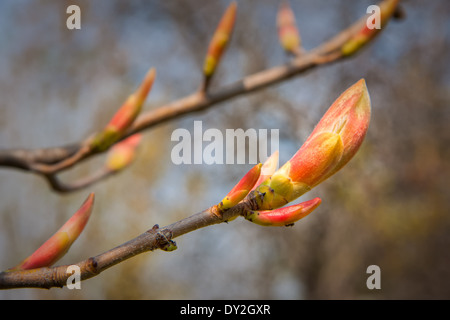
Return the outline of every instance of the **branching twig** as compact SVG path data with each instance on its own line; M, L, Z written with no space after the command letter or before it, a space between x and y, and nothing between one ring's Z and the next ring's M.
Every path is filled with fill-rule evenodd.
M133 239L108 251L75 264L80 268L81 276L81 280L85 280L93 277L105 270L125 260L142 253L159 249L165 250L168 244L173 239L182 235L204 227L225 222L244 213L253 208L251 201L245 201L226 211L219 213L216 206L210 208L162 228L159 228L156 224L153 228ZM62 287L66 285L67 280L72 274L67 272L68 265L50 267L28 270L0 272L0 289L24 288L27 287L41 288Z

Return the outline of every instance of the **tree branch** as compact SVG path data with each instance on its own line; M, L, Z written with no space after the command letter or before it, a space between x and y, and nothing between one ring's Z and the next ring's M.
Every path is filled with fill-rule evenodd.
M53 190L62 193L67 193L72 192L83 189L91 185L112 175L118 173L115 171L111 171L106 168L102 167L90 175L83 178L78 179L69 183L62 182L57 176L53 174L43 175L46 179Z
M201 228L225 222L238 216L243 215L250 210L255 208L255 204L250 201L244 201L230 209L220 213L216 206L215 206L162 228L157 225L133 239L108 251L75 264L80 268L81 275L81 280L85 280L93 277L99 274L103 271L121 262L142 253L158 249L167 250L168 245L174 245L172 239ZM68 265L49 267L27 270L0 272L0 289L27 288L41 288L62 287L66 285L71 273L67 273Z

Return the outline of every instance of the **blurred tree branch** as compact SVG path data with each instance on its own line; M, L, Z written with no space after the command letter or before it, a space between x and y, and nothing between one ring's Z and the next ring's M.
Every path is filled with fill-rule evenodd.
M173 120L188 114L202 111L216 106L222 102L262 89L305 73L314 68L337 62L350 56L343 53L343 49L366 25L367 16L366 15L352 25L335 36L313 49L293 56L292 60L286 64L270 68L245 77L233 84L220 87L214 90L204 90L204 84L200 85L198 90L189 95L142 114L138 117L119 141L133 134L147 130L159 124ZM60 147L40 149L8 149L0 150L0 167L9 167L31 172L43 176L49 183L52 189L59 192L70 192L99 181L109 175L98 173L84 179L81 183L65 184L59 181L56 175L60 172L66 170L91 157L104 151L94 150L88 146L93 135L83 141ZM397 5L398 1L385 0L384 3ZM370 42L373 38L369 38L366 42Z

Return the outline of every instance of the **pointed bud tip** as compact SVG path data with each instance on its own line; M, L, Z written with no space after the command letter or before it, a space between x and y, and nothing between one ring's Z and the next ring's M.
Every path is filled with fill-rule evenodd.
M18 265L10 270L25 270L43 267L49 267L62 258L69 249L72 244L78 237L84 228L90 216L95 197L92 192L73 216L53 235L32 254Z
M310 140L323 133L330 132L338 134L341 138L343 147L342 156L336 166L320 179L319 183L323 181L338 171L355 155L362 143L366 135L369 126L371 114L371 104L368 90L365 79L360 79L339 96L330 107L319 122L308 140Z
M237 10L237 2L233 1L228 7L222 17L218 25L210 42L204 62L203 67L203 72L206 78L206 79L210 79L213 75L221 59L223 53L227 45L230 40L235 23Z
M68 236L72 244L75 241L84 229L90 217L94 203L95 197L94 193L91 193L73 216L57 231L60 232L67 232Z
M136 93L137 97L137 104L138 104L142 105L149 93L153 85L154 81L156 77L156 70L155 68L151 68L147 73L139 88Z
M130 128L140 113L143 105L153 85L156 75L156 68L151 68L147 73L137 90L133 94L129 95L125 102L122 105L116 112L110 120L104 129L95 136L90 143L90 147L92 150L100 152L108 149L123 136L126 131Z

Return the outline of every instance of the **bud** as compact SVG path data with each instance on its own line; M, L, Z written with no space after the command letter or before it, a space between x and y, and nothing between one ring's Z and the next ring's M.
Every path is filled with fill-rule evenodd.
M344 92L331 106L319 122L307 140L292 158L268 179L257 187L251 195L256 201L259 209L272 209L280 207L294 200L338 171L353 157L361 145L367 131L370 120L370 100L365 81L362 79Z
M57 261L65 255L74 241L76 240L83 230L89 219L94 201L94 195L92 192L79 209L61 228L38 249L33 254L27 258L17 266L9 270L25 270L51 266Z
M309 214L319 206L321 202L321 198L316 198L299 204L272 210L258 211L250 211L250 214L246 215L245 218L250 221L257 224L264 226L284 226L291 225L295 222L303 218Z
M362 28L356 33L342 46L341 51L343 55L347 56L351 55L355 53L377 35L387 23L396 10L399 0L385 0L379 3L380 11L380 28L369 28L366 22Z
M106 166L108 170L113 171L117 171L122 169L129 165L134 159L137 147L141 141L142 135L138 133L131 136L114 145L110 150L106 161Z
M142 106L153 84L157 72L152 68L147 74L143 81L135 93L129 96L125 102L112 118L103 131L96 136L92 142L91 147L96 150L103 151L107 149L119 139L132 124L139 114L142 108Z
M230 40L235 22L237 7L235 0L229 6L223 16L218 26L210 43L204 63L203 71L206 77L210 77L212 76L229 41Z
M338 171L354 156L359 149L366 135L369 126L371 114L371 105L369 93L364 78L356 83L345 91L332 105L324 115L313 131L309 139L313 139L314 136L323 132L333 132L340 135L343 145L343 153L341 158L335 167L318 182L319 183Z
M286 2L282 2L279 8L277 16L277 25L279 40L281 45L285 51L290 53L295 54L299 53L301 49L301 40L299 32L296 25L295 16L288 2L284 1Z
M260 176L262 164L261 163L254 166L235 186L220 203L218 206L219 210L225 210L230 208L234 206L244 199L250 191L254 186Z

